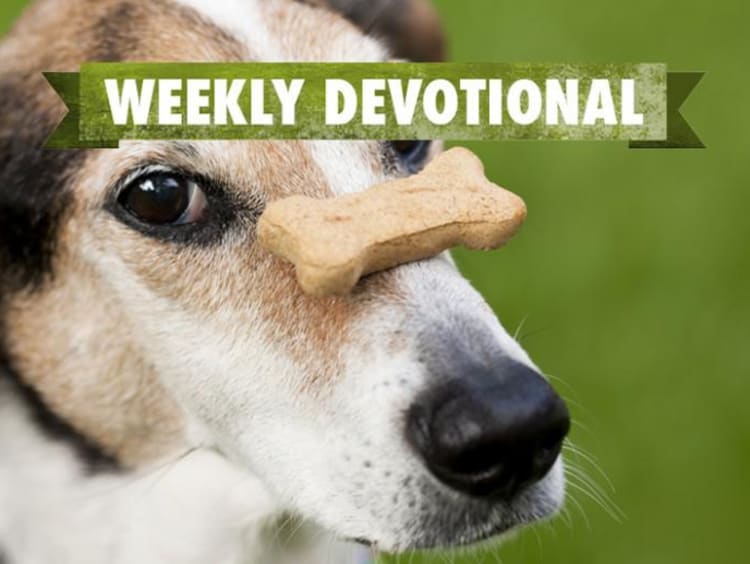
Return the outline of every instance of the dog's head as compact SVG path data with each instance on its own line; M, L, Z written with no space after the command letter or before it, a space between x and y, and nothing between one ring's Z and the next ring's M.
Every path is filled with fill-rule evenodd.
M564 498L560 446L569 424L565 406L446 255L368 276L347 297L313 298L301 293L290 266L257 246L254 226L267 201L297 193L322 197L364 189L387 178L417 171L440 148L427 143L337 142L132 142L116 150L51 152L38 149L64 110L39 75L41 70L76 70L80 62L96 60L260 60L383 61L391 57L385 45L360 30L379 29L401 54L429 58L442 49L430 9L422 1L379 3L330 1L361 28L327 7L285 0L79 0L66 2L45 0L27 12L0 50L6 69L0 79L0 259L5 353L14 369L52 411L125 467L138 467L190 445L213 447L260 478L281 504L344 537L363 539L390 550L473 542L554 513Z

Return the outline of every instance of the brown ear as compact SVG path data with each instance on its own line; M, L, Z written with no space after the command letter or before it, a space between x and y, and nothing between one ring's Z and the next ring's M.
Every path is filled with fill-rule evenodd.
M326 6L340 13L359 27L367 34L385 40L395 57L422 62L442 61L445 57L445 40L439 15L429 0L308 0L309 3Z

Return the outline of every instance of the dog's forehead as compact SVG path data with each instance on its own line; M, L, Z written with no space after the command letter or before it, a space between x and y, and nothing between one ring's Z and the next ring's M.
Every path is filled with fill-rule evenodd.
M386 60L388 53L380 43L363 34L353 25L338 14L294 0L230 0L219 2L212 0L174 0L194 10L241 42L248 58L259 61L351 61L374 62ZM371 142L310 141L269 144L257 143L250 147L234 146L216 154L217 145L205 144L201 150L208 154L215 153L214 163L224 161L224 166L231 169L247 164L251 167L250 174L261 180L258 184L270 197L299 193L314 195L328 195L361 190L383 177L379 144ZM285 177L281 182L269 178L274 172Z
M312 6L299 0L225 0L218 2L214 0L173 0L178 3L196 11L213 24L230 34L244 46L246 57L251 60L270 62L292 61L375 62L386 60L388 54L385 48L378 42L361 33L356 27L341 16L326 9Z
M5 40L6 71L27 73L35 68L53 69L57 71L76 71L84 61L234 62L241 61L274 62L288 61L373 62L386 60L390 56L383 44L364 34L341 15L324 8L311 6L299 0L43 0L32 5Z

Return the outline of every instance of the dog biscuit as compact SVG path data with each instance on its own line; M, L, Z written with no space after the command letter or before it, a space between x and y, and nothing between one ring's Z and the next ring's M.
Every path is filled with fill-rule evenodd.
M449 248L460 244L472 249L492 249L501 246L515 234L525 219L526 207L521 198L487 180L481 160L465 148L453 148L439 155L418 174L376 185L362 192L324 199L296 195L271 202L261 216L258 227L258 240L263 248L294 263L299 284L306 293L317 296L349 293L362 276L409 262L432 257Z

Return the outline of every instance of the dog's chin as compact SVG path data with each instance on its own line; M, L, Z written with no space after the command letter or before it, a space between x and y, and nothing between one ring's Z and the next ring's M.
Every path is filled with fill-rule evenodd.
M434 511L405 517L410 525L392 535L384 534L381 538L371 537L349 539L355 542L373 547L382 552L393 554L415 551L462 549L479 549L502 542L521 528L554 517L561 508L564 500L564 489L559 476L559 466L540 482L531 486L511 500L494 502L452 495L442 496L433 502Z
M480 550L485 547L498 544L510 537L523 525L519 523L511 525L502 523L475 527L459 536L447 535L429 540L434 535L417 536L413 540L389 546L385 543L376 540L364 538L351 538L345 540L369 548L377 548L379 552L387 553L396 556L405 552L416 551L441 551L466 548Z
M458 530L450 530L440 529L425 531L404 542L400 542L390 547L382 543L374 543L381 550L395 554L413 551L426 551L437 550L442 551L456 549L474 549L478 550L501 543L511 537L519 530L524 527L553 517L557 511L542 511L521 515L514 515L510 518L501 519L470 525Z

